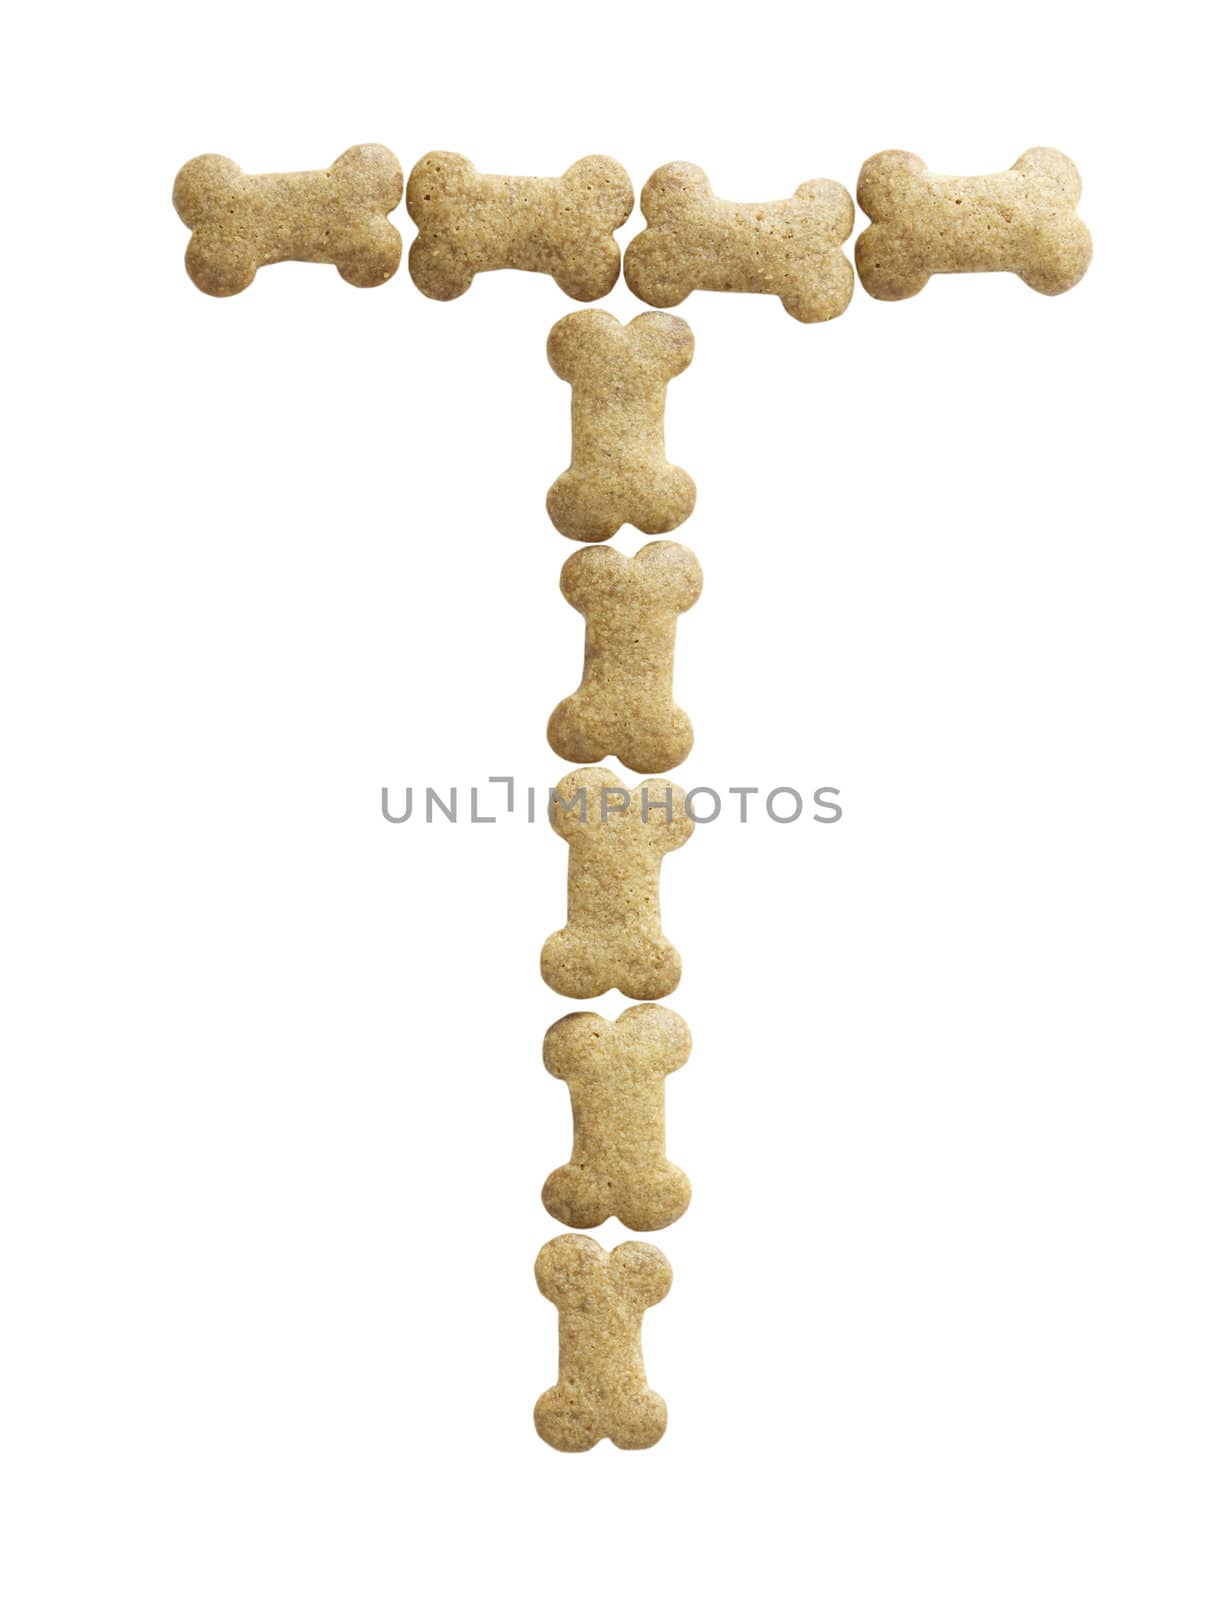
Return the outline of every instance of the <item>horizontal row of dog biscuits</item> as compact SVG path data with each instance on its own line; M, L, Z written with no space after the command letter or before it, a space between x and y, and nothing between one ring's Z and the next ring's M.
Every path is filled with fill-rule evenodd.
M249 176L225 156L204 155L185 164L174 183L173 204L192 233L185 259L191 280L207 294L230 297L249 286L260 267L286 260L333 264L353 286L373 287L393 277L403 255L400 234L387 219L403 198L418 231L409 253L409 273L423 294L443 302L463 295L480 272L510 269L548 274L571 298L589 302L610 293L622 270L615 234L633 212L633 185L622 166L607 156L588 156L552 179L484 174L462 155L432 151L415 164L406 187L398 158L381 145L358 145L324 171ZM1091 261L1091 235L1076 213L1082 183L1074 162L1057 150L1036 146L1006 171L972 178L939 175L909 151L886 151L865 161L857 181L857 201L870 222L855 244L856 271L866 292L880 300L902 300L917 294L934 274L1010 271L1041 294L1058 295L1079 283ZM789 198L757 203L722 199L699 166L673 161L654 172L641 192L646 228L628 244L622 266L629 289L651 306L670 309L698 290L774 295L800 323L829 321L846 311L853 293L853 269L842 249L854 226L854 204L846 187L826 178L804 182Z

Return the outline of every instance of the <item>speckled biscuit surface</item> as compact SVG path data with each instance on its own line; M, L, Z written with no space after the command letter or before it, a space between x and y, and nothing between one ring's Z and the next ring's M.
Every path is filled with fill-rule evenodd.
M902 300L917 294L935 273L1014 272L1032 289L1054 296L1076 286L1088 268L1092 251L1090 232L1074 211L1081 194L1081 178L1072 160L1056 150L1040 146L1025 152L1009 171L978 177L951 177L930 172L920 157L905 151L886 151L865 161L858 180L858 203L873 223L858 236L855 252L857 270L866 292L880 300Z
M615 987L634 1000L659 1000L676 989L681 973L680 955L661 930L658 880L664 854L685 844L693 829L683 789L663 779L650 779L629 791L609 768L584 768L567 775L553 793L550 815L553 828L569 845L567 926L547 939L541 954L541 976L556 992L571 998L590 998Z
M607 156L589 156L577 162L559 177L541 178L483 174L458 153L434 151L420 159L411 171L406 192L406 207L419 232L410 249L409 269L415 285L430 298L446 301L464 294L478 272L512 269L549 274L570 297L586 302L609 294L620 273L620 251L612 233L626 221L633 207L633 186L622 166Z
M551 748L565 760L592 764L612 755L635 772L664 772L685 761L693 742L691 721L674 702L672 689L677 618L697 601L702 587L701 567L692 552L676 542L660 541L647 546L630 559L607 546L581 550L568 559L561 572L561 593L586 619L583 678L580 687L556 707L547 726Z
M540 1396L533 1413L539 1437L555 1449L567 1452L586 1451L606 1437L621 1449L644 1449L656 1444L666 1430L666 1402L647 1385L641 1342L643 1312L666 1297L673 1277L669 1262L655 1246L632 1240L608 1252L584 1234L565 1234L550 1241L540 1251L534 1268L539 1291L558 1308L559 1318L559 1374L557 1384Z
M664 1006L645 1004L626 1009L614 1023L594 1013L574 1013L551 1026L544 1040L544 1062L549 1073L567 1083L571 1100L574 1134L570 1161L550 1174L541 1193L546 1210L574 1229L596 1227L614 1214L631 1231L650 1231L668 1226L682 1216L691 1199L691 1186L685 1174L665 1157L665 1077L685 1064L691 1052L691 1034L682 1018Z
M186 253L186 270L197 287L212 296L228 297L248 287L260 267L285 260L333 264L346 281L358 287L377 286L392 277L400 263L402 238L386 216L401 202L403 170L392 151L373 143L350 148L327 170L250 176L224 156L204 155L189 162L177 173L172 200L181 220L193 231Z
M571 313L550 331L546 353L554 372L572 386L572 463L548 491L547 508L554 525L564 536L587 543L609 539L626 521L648 535L670 532L686 519L695 505L695 485L687 473L666 460L664 428L666 389L669 380L685 370L693 357L694 339L683 319L659 313L643 313L625 326L604 310Z
M853 270L841 248L853 229L854 209L848 190L831 180L819 179L802 184L791 198L762 203L738 203L715 196L705 172L691 163L673 162L656 170L644 187L640 203L649 227L629 243L623 268L629 288L648 304L665 308L679 304L696 289L778 295L789 314L803 323L823 322L839 316L849 305L853 289Z

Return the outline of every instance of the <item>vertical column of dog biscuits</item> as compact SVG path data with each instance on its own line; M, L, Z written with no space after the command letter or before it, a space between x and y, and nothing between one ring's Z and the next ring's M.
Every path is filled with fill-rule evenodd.
M657 1001L673 992L681 976L680 954L662 930L658 888L664 855L687 842L693 827L682 789L663 776L629 787L599 761L611 757L638 774L666 772L683 762L693 745L690 719L672 698L676 620L700 595L702 576L695 555L679 543L658 539L630 559L602 544L628 522L647 534L668 534L686 519L696 502L693 480L665 457L665 387L693 358L692 332L679 317L646 313L625 326L603 311L582 311L558 321L547 342L550 365L572 390L572 461L547 494L549 516L562 535L586 545L567 559L559 580L563 597L586 619L583 682L552 711L548 740L555 753L578 766L551 792L550 823L568 847L567 922L542 947L541 976L558 993L577 1000L599 996L613 988L637 1002L612 1021L594 1012L573 1012L555 1023L544 1038L543 1063L569 1090L573 1122L571 1158L550 1174L541 1193L547 1211L572 1229L595 1228L614 1215L629 1229L644 1232L669 1226L682 1216L691 1198L690 1180L665 1154L665 1077L688 1061L692 1039L683 1018ZM550 1240L535 1265L538 1285L559 1311L559 1377L534 1408L537 1432L559 1451L584 1451L606 1437L622 1449L656 1444L666 1428L666 1404L647 1385L641 1349L641 1314L667 1294L672 1269L656 1247L631 1240L609 1253L582 1233Z

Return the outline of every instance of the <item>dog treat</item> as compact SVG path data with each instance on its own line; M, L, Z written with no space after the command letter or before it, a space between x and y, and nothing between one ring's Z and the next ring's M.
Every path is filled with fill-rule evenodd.
M558 178L537 178L481 174L464 156L436 150L423 157L411 171L406 192L406 209L420 231L410 249L409 270L415 284L428 297L447 302L465 293L478 272L509 268L550 274L561 289L575 300L590 301L610 293L620 273L620 249L612 234L626 221L633 208L632 182L620 164L605 156L587 156Z
M569 845L567 926L547 939L541 954L541 974L550 987L564 996L581 999L597 996L614 987L634 1000L659 1000L676 989L682 972L679 953L661 931L658 882L664 853L682 847L694 829L683 789L664 780L650 779L630 791L622 787L616 775L606 768L584 768L567 775L554 791L549 813L553 828Z
M188 275L199 289L218 298L234 295L251 285L259 267L286 260L333 264L348 283L369 288L390 280L400 264L402 237L386 217L401 201L403 177L398 159L382 145L370 144L351 147L328 170L246 176L235 162L219 155L204 155L190 161L178 172L173 191L174 209L192 232L185 259Z
M649 226L627 246L624 269L628 287L646 303L661 307L676 306L696 289L779 295L787 313L805 324L837 318L850 304L854 272L841 248L853 229L854 209L848 190L830 180L818 179L802 184L792 198L745 205L716 197L704 172L692 163L673 162L656 170L643 189L640 205Z
M1055 296L1075 286L1088 268L1092 251L1090 232L1074 211L1081 194L1081 177L1070 159L1057 150L1041 147L1029 150L1006 172L976 177L954 177L931 173L919 157L906 151L886 151L865 161L858 180L858 203L872 222L856 240L856 267L865 290L878 300L897 301L916 295L934 274L1009 271L1038 292Z
M559 1374L557 1384L539 1397L533 1414L539 1436L554 1449L567 1452L587 1451L606 1436L620 1449L644 1449L656 1444L666 1430L667 1408L663 1398L647 1386L641 1343L641 1323L645 1310L666 1298L673 1274L665 1255L653 1245L631 1240L608 1252L584 1234L564 1234L545 1244L537 1257L535 1272L539 1291L557 1307L559 1315Z
M678 543L661 541L646 546L630 559L611 548L582 549L566 561L560 577L562 595L587 619L583 675L581 686L557 706L548 723L548 741L555 752L567 761L591 763L613 754L634 772L664 772L684 762L693 744L691 721L671 698L677 616L696 603L702 588L702 572L693 552Z
M573 1013L554 1024L544 1037L544 1063L550 1074L568 1083L574 1132L571 1162L551 1173L542 1190L542 1202L552 1215L572 1228L594 1228L614 1214L631 1231L650 1231L668 1226L683 1215L691 1199L691 1186L685 1174L665 1157L664 1090L666 1075L685 1065L691 1050L691 1034L682 1018L663 1006L644 1004L626 1009L614 1023L594 1013Z
M670 464L665 455L664 418L666 383L689 366L695 346L691 330L682 319L658 313L643 313L625 326L605 310L589 310L565 316L550 332L546 353L554 372L572 386L572 464L552 486L546 502L550 518L563 535L586 543L610 539L626 521L648 535L670 532L688 517L695 503L695 484L685 471Z

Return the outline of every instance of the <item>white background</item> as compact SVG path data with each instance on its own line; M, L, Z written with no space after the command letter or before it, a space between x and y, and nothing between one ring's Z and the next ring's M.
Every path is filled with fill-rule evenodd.
M11 403L2 612L5 1022L0 1171L5 1594L15 1600L378 1600L387 1596L812 1594L828 1600L1208 1600L1212 1592L1210 646L1207 156L1189 8L902 6L831 8L213 6L30 10L9 37L5 366ZM770 200L819 175L853 186L863 158L893 144L956 174L1003 169L1031 144L1057 144L1080 165L1096 261L1077 290L1049 301L1007 276L938 279L904 305L857 297L836 323L804 328L768 298L698 295L685 305L698 353L668 394L668 453L697 479L699 506L680 534L704 563L704 598L681 624L676 688L698 731L682 783L840 788L843 821L706 825L663 870L664 924L682 950L693 1059L668 1086L668 1147L696 1188L689 1215L661 1236L676 1282L644 1327L648 1374L671 1408L668 1435L652 1452L558 1456L534 1436L530 1407L556 1374L556 1315L532 1283L534 1252L555 1231L538 1189L569 1151L568 1096L540 1065L543 1030L569 1008L537 976L540 943L563 920L565 849L544 825L384 824L380 788L559 779L544 723L579 678L582 623L556 590L569 545L547 523L544 493L568 459L568 390L545 365L547 329L573 307L545 277L497 273L451 305L424 300L407 277L356 292L327 267L275 266L226 303L191 287L169 189L182 161L213 149L255 172L323 166L355 142L464 151L486 171L553 174L587 152L613 154L640 184L663 161L693 159L731 199ZM643 309L621 285L604 305L625 319Z

